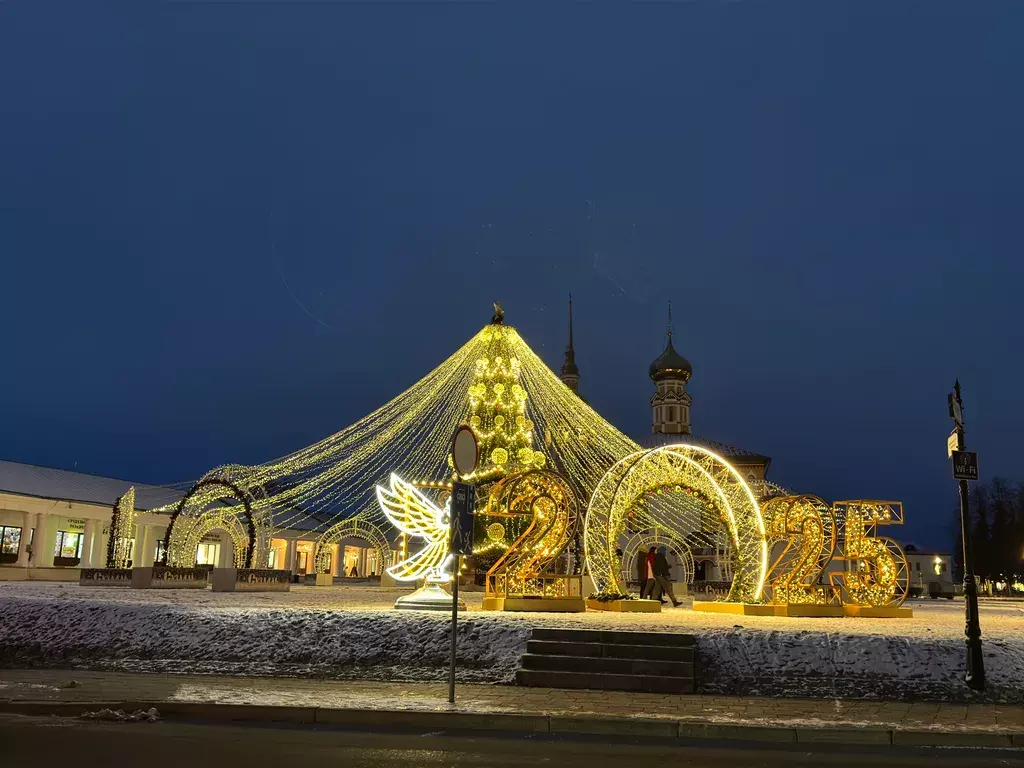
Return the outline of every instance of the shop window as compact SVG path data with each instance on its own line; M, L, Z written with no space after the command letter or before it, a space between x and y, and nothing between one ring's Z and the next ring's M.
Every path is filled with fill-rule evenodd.
M58 530L53 551L55 566L71 566L79 564L84 536L81 532L65 531Z
M155 552L155 556L154 563L162 563L167 550L165 542L163 539L158 539L156 543Z
M17 560L21 542L22 528L10 526L0 526L0 564L8 564L15 563Z
M201 542L197 547L196 565L207 565L216 566L220 548L220 543L215 543Z
M359 563L361 551L359 547L347 546L344 549L344 575L350 577L359 577Z

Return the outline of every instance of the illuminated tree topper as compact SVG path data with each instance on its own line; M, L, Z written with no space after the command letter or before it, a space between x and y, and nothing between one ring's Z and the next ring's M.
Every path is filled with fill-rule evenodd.
M387 573L398 581L416 581L422 579L435 583L447 583L451 578L449 571L453 557L449 554L450 538L450 499L442 509L433 503L412 484L392 473L390 477L390 489L377 484L376 491L378 502L385 516L402 533L425 540L426 546L408 558L387 569Z

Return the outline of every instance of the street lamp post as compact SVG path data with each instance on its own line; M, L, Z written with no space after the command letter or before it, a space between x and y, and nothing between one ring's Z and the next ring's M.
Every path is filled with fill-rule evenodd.
M971 540L968 479L977 479L977 455L966 452L962 402L960 386L957 378L953 393L948 396L949 411L955 425L948 442L949 455L953 460L954 478L958 480L963 549L963 586L966 616L965 629L965 641L967 652L965 682L972 690L984 691L985 680L976 582L974 576L973 551Z

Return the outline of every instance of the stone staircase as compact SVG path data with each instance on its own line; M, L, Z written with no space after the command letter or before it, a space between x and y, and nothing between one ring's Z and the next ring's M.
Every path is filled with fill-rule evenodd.
M521 668L516 672L516 683L523 686L659 692L666 693L694 693L699 669L699 659L694 638L690 635L664 633L540 628L535 628L520 661Z

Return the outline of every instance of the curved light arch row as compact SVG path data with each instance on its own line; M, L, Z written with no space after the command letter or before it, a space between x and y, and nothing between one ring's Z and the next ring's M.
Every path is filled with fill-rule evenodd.
M617 592L616 580L622 567L616 551L618 542L625 529L627 516L638 501L656 489L676 486L695 489L711 502L722 518L733 554L733 578L728 600L735 602L756 602L761 598L767 567L767 550L764 526L757 499L739 472L721 456L701 446L686 444L677 444L632 453L618 462L602 477L594 491L586 516L584 542L588 571L599 593ZM647 512L648 519L676 535L685 536L675 527L678 522L656 510Z
M388 541L383 531L375 524L363 518L350 518L337 523L322 534L316 545L314 559L314 566L317 573L331 573L330 553L329 548L343 539L348 538L356 538L364 540L375 550L380 568L384 569L390 565L388 556L390 549Z

